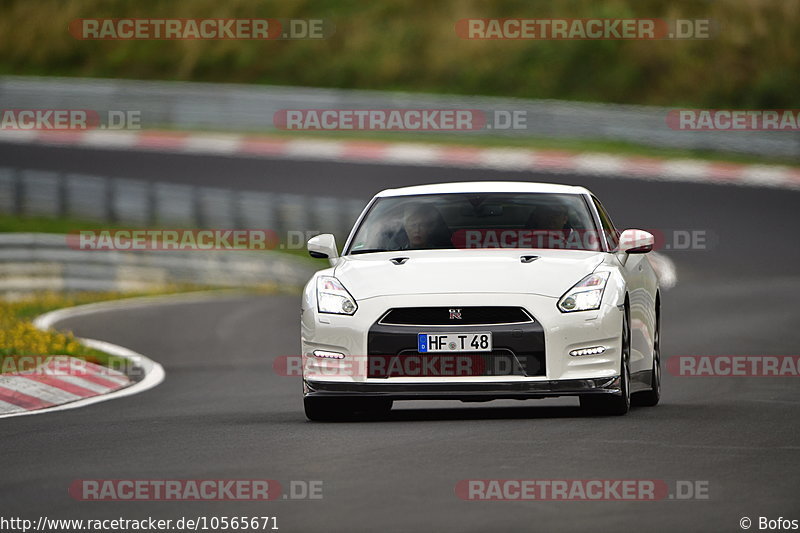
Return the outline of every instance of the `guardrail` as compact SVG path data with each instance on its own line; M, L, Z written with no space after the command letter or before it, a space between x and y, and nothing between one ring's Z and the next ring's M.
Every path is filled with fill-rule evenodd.
M334 233L341 243L365 205L362 200L238 190L47 171L0 167L0 212L20 216L44 216L96 221L117 225L233 229L267 229L275 231L284 241L288 235L304 236L313 233Z
M570 102L564 101L401 93L292 87L176 82L65 78L0 77L0 101L6 109L91 109L102 113L112 110L141 111L142 128L206 129L225 131L268 131L274 129L273 115L281 109L382 109L405 108L438 109L479 109L487 112L516 110L526 112L527 129L497 129L458 133L466 138L473 134L566 139L594 139L628 142L641 145L758 154L800 158L800 135L786 132L726 131L675 131L667 126L666 117L670 109L661 107Z
M276 232L285 247L303 247L310 236L322 232L334 233L342 243L363 207L363 201L347 199L233 190L85 175L0 167L0 213L19 216L32 216L95 221L130 228L163 227L179 229L209 228L270 230ZM296 286L304 284L315 269L313 263L281 253L268 251L85 251L69 248L65 235L0 233L0 291L63 290L123 291L144 290L170 284L187 284L217 287L235 287L274 284Z
M274 285L294 287L302 286L316 269L312 262L276 252L223 251L88 251L71 249L68 245L65 235L34 233L0 233L0 293L21 293L46 290L55 291L142 291L166 286L183 285L210 287L256 287Z

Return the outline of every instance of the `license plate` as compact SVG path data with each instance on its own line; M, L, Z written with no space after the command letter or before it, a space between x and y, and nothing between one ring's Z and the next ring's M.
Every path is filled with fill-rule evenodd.
M492 351L492 332L478 332L476 333L457 333L441 334L437 333L433 334L421 333L418 334L418 353L446 352L456 352L460 353L471 352L488 352Z

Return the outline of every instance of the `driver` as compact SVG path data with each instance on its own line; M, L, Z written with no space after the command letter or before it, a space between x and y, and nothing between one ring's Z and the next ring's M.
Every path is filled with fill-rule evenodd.
M530 216L526 225L529 230L533 230L533 237L538 247L560 249L565 249L573 247L574 243L570 240L573 235L572 229L568 226L569 216L568 207L558 204L539 206Z
M549 231L564 231L568 221L569 215L566 207L562 205L545 205L537 208L528 220L527 226L529 229Z
M408 239L408 249L426 249L446 247L451 247L450 238L450 233L441 215L435 207L422 204L415 204L405 209L403 220L403 226Z

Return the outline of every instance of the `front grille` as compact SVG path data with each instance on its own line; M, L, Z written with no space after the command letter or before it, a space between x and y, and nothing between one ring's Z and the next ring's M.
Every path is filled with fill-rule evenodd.
M494 325L487 328L493 334L493 352L452 353L448 352L421 353L417 351L419 333L458 333L475 331L475 325L436 325L432 326L373 324L368 333L367 350L369 368L367 372L369 378L408 377L461 377L473 375L494 376L546 376L546 365L544 332L541 324L530 319L527 323Z
M487 325L529 323L534 320L523 308L517 307L482 306L482 307L414 307L390 309L379 321L380 325L423 325L427 326L434 325Z

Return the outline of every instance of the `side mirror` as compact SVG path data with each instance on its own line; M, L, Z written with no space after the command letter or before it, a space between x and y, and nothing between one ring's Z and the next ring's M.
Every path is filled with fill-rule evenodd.
M307 242L307 248L311 257L318 258L328 258L333 266L338 257L338 253L334 235L330 234L321 234L313 237Z
M643 230L633 229L627 229L620 234L618 251L630 254L649 253L653 248L655 239L652 234Z

